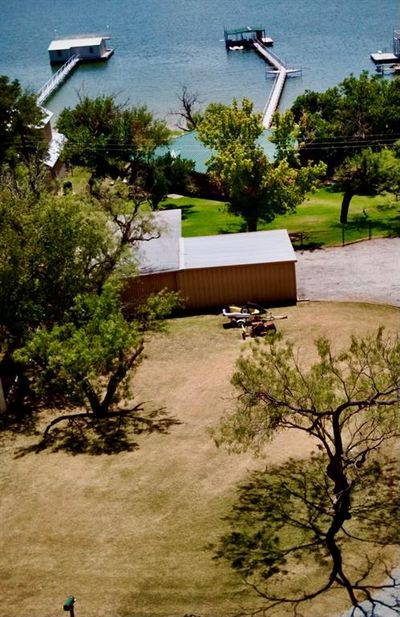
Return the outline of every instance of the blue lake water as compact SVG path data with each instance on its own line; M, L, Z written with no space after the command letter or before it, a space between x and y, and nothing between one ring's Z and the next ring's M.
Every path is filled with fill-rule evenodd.
M110 32L115 53L107 63L81 65L46 105L57 114L64 106L75 106L79 93L94 96L100 94L115 94L119 101L146 105L173 125L174 117L169 114L178 108L177 97L183 83L197 93L204 104L213 101L231 102L232 98L250 97L258 110L262 110L272 82L266 78L266 64L253 52L226 52L222 39L224 28L258 24L262 24L275 43L274 50L284 61L302 68L302 76L287 81L280 107L287 107L297 95L307 89L323 90L337 83L351 73L358 75L363 69L374 70L368 54L379 49L391 50L393 29L400 23L400 9L398 0L117 0L0 0L0 73L20 80L24 86L37 90L52 74L46 47L54 36L88 32Z

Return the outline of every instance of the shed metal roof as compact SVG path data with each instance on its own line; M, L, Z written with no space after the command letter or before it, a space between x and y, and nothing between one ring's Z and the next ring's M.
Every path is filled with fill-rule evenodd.
M177 271L180 267L180 248L181 226L181 211L177 209L157 212L154 218L154 222L160 233L160 237L144 242L139 242L138 251L138 259L139 269L141 274L160 272Z
M181 265L184 269L205 268L284 262L293 262L297 261L287 230L273 230L266 231L188 238L183 238L183 253L181 257Z
M48 48L48 51L66 50L75 47L83 47L96 46L101 44L101 41L107 37L96 35L91 37L89 36L84 36L81 38L74 38L56 39L51 42Z

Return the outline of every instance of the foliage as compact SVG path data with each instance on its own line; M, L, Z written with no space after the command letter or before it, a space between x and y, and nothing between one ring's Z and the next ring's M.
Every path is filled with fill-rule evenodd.
M337 587L344 588L353 607L366 615L362 602L366 601L370 609L387 602L377 597L377 591L398 585L394 579L380 586L375 584L374 577L390 573L392 563L374 559L374 545L398 544L393 486L399 484L399 475L393 462L381 460L377 454L399 434L400 338L390 340L380 328L376 334L365 338L352 337L350 346L345 351L335 352L327 339L321 338L316 343L318 358L308 369L302 364L299 350L278 336L253 345L250 352L240 358L232 381L239 393L237 410L225 417L214 435L217 442L236 452L252 448L259 453L271 437L282 429L299 431L311 437L319 453L307 462L289 463L281 469L269 470L268 475L252 483L236 508L233 532L222 539L217 555L227 559L259 593L265 601L265 612L281 604L292 606L295 612L299 604ZM324 564L325 579L318 588L298 590L281 586L290 574L292 559L311 564L314 558ZM348 548L348 537L364 546L365 557L354 569L351 564L353 544ZM368 490L372 483L383 488L379 494Z
M30 336L25 346L15 354L16 358L29 367L36 392L40 395L57 393L71 403L88 408L96 417L105 417L120 400L120 395L129 396L129 391L125 389L121 391L121 387L129 370L138 366L144 346L143 336L145 331L156 328L159 324L159 319L167 314L175 304L175 296L165 294L144 304L133 319L129 321L123 315L121 297L121 284L112 279L104 284L100 294L80 294L75 297L73 305L61 324L57 324L50 329L41 326Z
M108 186L98 185L96 196L78 198L71 193L55 198L42 194L40 198L29 192L22 198L7 188L0 193L0 341L3 354L0 363L0 374L9 404L20 405L53 394L62 405L87 404L95 416L104 416L117 401L119 389L127 374L138 361L144 345L144 332L160 326L163 317L176 302L176 297L161 294L140 306L133 307L128 321L120 296L121 286L127 278L136 275L135 249L140 241L150 241L159 235L151 215L139 212L139 201L125 199L130 188L121 182L113 192Z
M369 148L365 148L353 156L346 158L337 170L334 177L336 184L336 189L344 192L341 210L340 223L347 223L347 219L350 202L352 198L355 194L373 196L387 190L393 189L400 180L400 161L392 150L382 150L375 152Z
M318 179L324 171L324 165L299 167L293 149L289 146L290 138L283 144L283 135L287 136L287 129L276 135L276 140L281 145L278 149L279 156L274 163L269 161L258 141L263 132L260 114L253 113L253 104L244 98L240 107L235 99L231 106L211 104L206 110L202 120L197 129L200 140L215 152L208 162L208 170L229 201L228 209L234 214L243 216L249 231L255 231L259 221L271 222L277 214L293 211L304 200L306 193L314 188ZM293 123L289 120L287 124L292 129Z
M153 210L157 209L160 203L166 196L170 192L185 193L192 188L192 182L190 176L193 172L196 164L190 160L182 159L180 155L174 156L169 152L164 155L153 158L149 166L149 199Z
M15 186L20 187L19 176L27 177L31 190L38 191L38 179L41 175L41 170L46 151L46 147L41 128L44 117L44 112L37 104L36 95L22 89L18 80L10 81L7 76L0 76L0 170L3 174L9 172Z
M149 162L157 147L168 144L170 137L170 132L164 122L155 119L145 106L134 108L125 108L118 104L112 96L102 96L94 99L84 97L74 109L66 108L62 111L58 119L57 128L68 137L62 152L64 160L74 165L80 165L90 168L95 176L102 177L109 174L115 177L126 174L135 165Z
M0 196L0 328L5 339L11 341L23 339L30 330L43 323L52 324L60 320L71 305L75 296L91 288L99 270L100 264L111 248L112 240L107 235L105 226L106 218L100 209L70 195L57 199L56 206L53 197L43 195L39 201L30 193L20 197L4 189Z
M321 93L309 91L297 98L291 108L300 129L299 134L300 148L303 156L315 160L324 160L328 165L329 173L333 172L336 166L348 156L353 156L360 148L369 147L378 148L395 142L400 132L400 121L398 113L400 98L400 80L385 80L376 75L371 76L365 71L358 77L351 75L338 85Z

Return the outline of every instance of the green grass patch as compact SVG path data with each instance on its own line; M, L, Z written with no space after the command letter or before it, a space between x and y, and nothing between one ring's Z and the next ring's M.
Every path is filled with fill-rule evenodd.
M355 196L351 203L348 224L344 226L339 223L342 194L334 192L328 188L324 188L310 195L306 201L298 207L295 213L276 217L271 224L259 224L259 230L279 229L286 228L290 233L303 232L307 236L304 244L312 246L336 245L342 243L343 239L347 243L370 237L391 237L400 235L400 202L395 201L393 197L388 195L381 195L374 198ZM175 199L168 199L161 203L162 208L180 208L182 212L182 228L184 237L188 237L245 231L244 218L234 216L229 213L224 202L186 197Z

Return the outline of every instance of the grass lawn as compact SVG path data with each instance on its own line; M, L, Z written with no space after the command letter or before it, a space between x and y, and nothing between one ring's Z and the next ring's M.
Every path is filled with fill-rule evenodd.
M310 248L325 245L338 245L342 243L343 235L343 227L339 222L342 194L334 192L328 188L321 188L298 207L295 213L276 217L273 222L267 225L260 223L259 230L276 229L284 228L293 233L302 232L307 235L305 242ZM182 231L184 237L213 235L245 231L243 218L228 214L225 202L189 197L168 198L161 203L160 208L180 208L182 212ZM384 195L372 198L356 196L351 201L348 223L345 227L345 243L365 238L371 233L373 237L400 236L400 201L396 202L388 196ZM86 191L89 172L76 166L67 178L72 181L74 193L79 194Z
M291 232L302 232L308 235L306 243L314 246L342 244L342 226L339 221L342 194L323 188L314 193L299 207L295 213L277 217L273 222L267 225L260 224L258 229L287 229ZM350 205L349 221L345 229L345 243L368 237L370 223L372 236L396 236L400 234L400 202L391 201L387 196L379 196L374 198L355 196ZM183 197L176 199L168 199L162 203L163 207L178 207L182 209L183 233L185 237L237 232L245 230L243 220L228 213L223 202Z
M76 617L183 617L186 613L210 617L227 617L249 603L250 595L225 565L216 565L205 545L217 539L224 528L223 517L234 497L236 485L244 480L249 469L263 468L267 462L280 463L291 457L307 456L311 449L310 442L297 432L279 434L268 447L263 460L247 455L230 455L216 448L207 432L233 403L230 381L235 361L244 345L239 330L222 328L222 316L206 315L170 320L170 335L153 337L147 346L147 357L133 378L137 401L146 401L149 408L165 406L169 415L181 421L166 434L139 435L137 450L113 455L70 455L63 451L15 455L38 439L31 435L1 435L0 464L0 579L2 583L2 614L8 617L50 617L62 614L63 601L69 593L77 596ZM289 319L277 322L280 330L302 345L307 361L314 355L310 341L322 334L330 336L338 345L347 344L352 332L365 333L383 324L391 331L397 331L400 309L386 306L344 303L305 303L278 310L287 314ZM334 594L321 599L306 613L315 617L337 615L344 605L342 596ZM318 569L302 573L299 563L299 580L309 584L318 580Z

